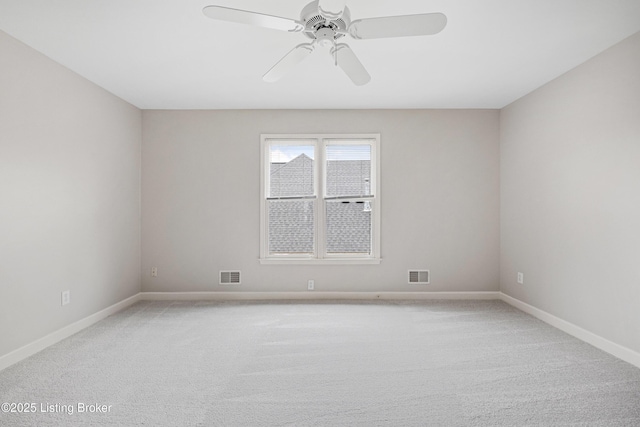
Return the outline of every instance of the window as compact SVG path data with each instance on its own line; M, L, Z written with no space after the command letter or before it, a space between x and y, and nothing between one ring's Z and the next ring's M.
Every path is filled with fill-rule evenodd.
M261 263L379 263L379 213L379 134L369 135L261 135Z

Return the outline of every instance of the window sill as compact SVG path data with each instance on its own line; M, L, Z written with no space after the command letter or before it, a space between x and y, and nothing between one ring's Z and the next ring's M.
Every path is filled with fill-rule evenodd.
M382 263L380 258L332 258L328 259L294 258L263 258L259 260L261 265L374 265Z

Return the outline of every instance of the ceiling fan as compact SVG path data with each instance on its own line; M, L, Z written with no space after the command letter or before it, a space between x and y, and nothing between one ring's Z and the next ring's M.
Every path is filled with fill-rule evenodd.
M207 6L202 10L206 16L213 19L258 26L291 32L301 32L312 41L297 45L278 62L262 77L265 82L276 82L315 50L319 46L329 48L336 65L341 67L355 85L363 85L369 82L371 77L349 46L345 43L337 42L346 35L356 39L368 39L430 35L436 34L443 30L447 22L446 16L441 13L436 13L370 18L352 21L349 9L346 5L346 0L314 0L303 8L299 20L213 5Z

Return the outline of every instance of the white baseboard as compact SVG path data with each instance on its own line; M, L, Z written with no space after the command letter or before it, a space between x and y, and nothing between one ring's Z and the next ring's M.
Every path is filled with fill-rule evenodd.
M437 299L460 300L500 300L500 292L330 292L302 291L300 292L143 292L139 295L141 300L165 301L224 300L432 300Z
M516 308L541 320L591 345L633 365L640 368L640 353L637 352L608 340L560 318L510 296L500 292L500 299Z
M71 324L13 351L3 356L0 356L0 371L22 360L27 358L56 343L82 330L131 305L140 300L140 295L139 293Z
M608 340L555 316L501 292L314 292L142 292L113 305L0 357L0 371L62 340L139 301L145 300L156 301L231 300L396 300L500 300L608 353L640 368L640 354L632 350Z
M156 300L160 301L181 300L185 301L202 300L325 300L333 299L340 300L423 300L441 299L470 300L495 300L500 299L500 292L142 292L135 295L47 335L7 354L0 357L0 371L43 350L48 347L120 311L141 300Z

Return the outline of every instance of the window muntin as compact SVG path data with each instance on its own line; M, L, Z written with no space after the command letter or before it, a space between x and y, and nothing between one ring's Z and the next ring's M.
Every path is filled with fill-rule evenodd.
M292 262L379 262L379 193L377 176L379 165L377 154L379 135L262 135L261 236L261 262L277 261Z

